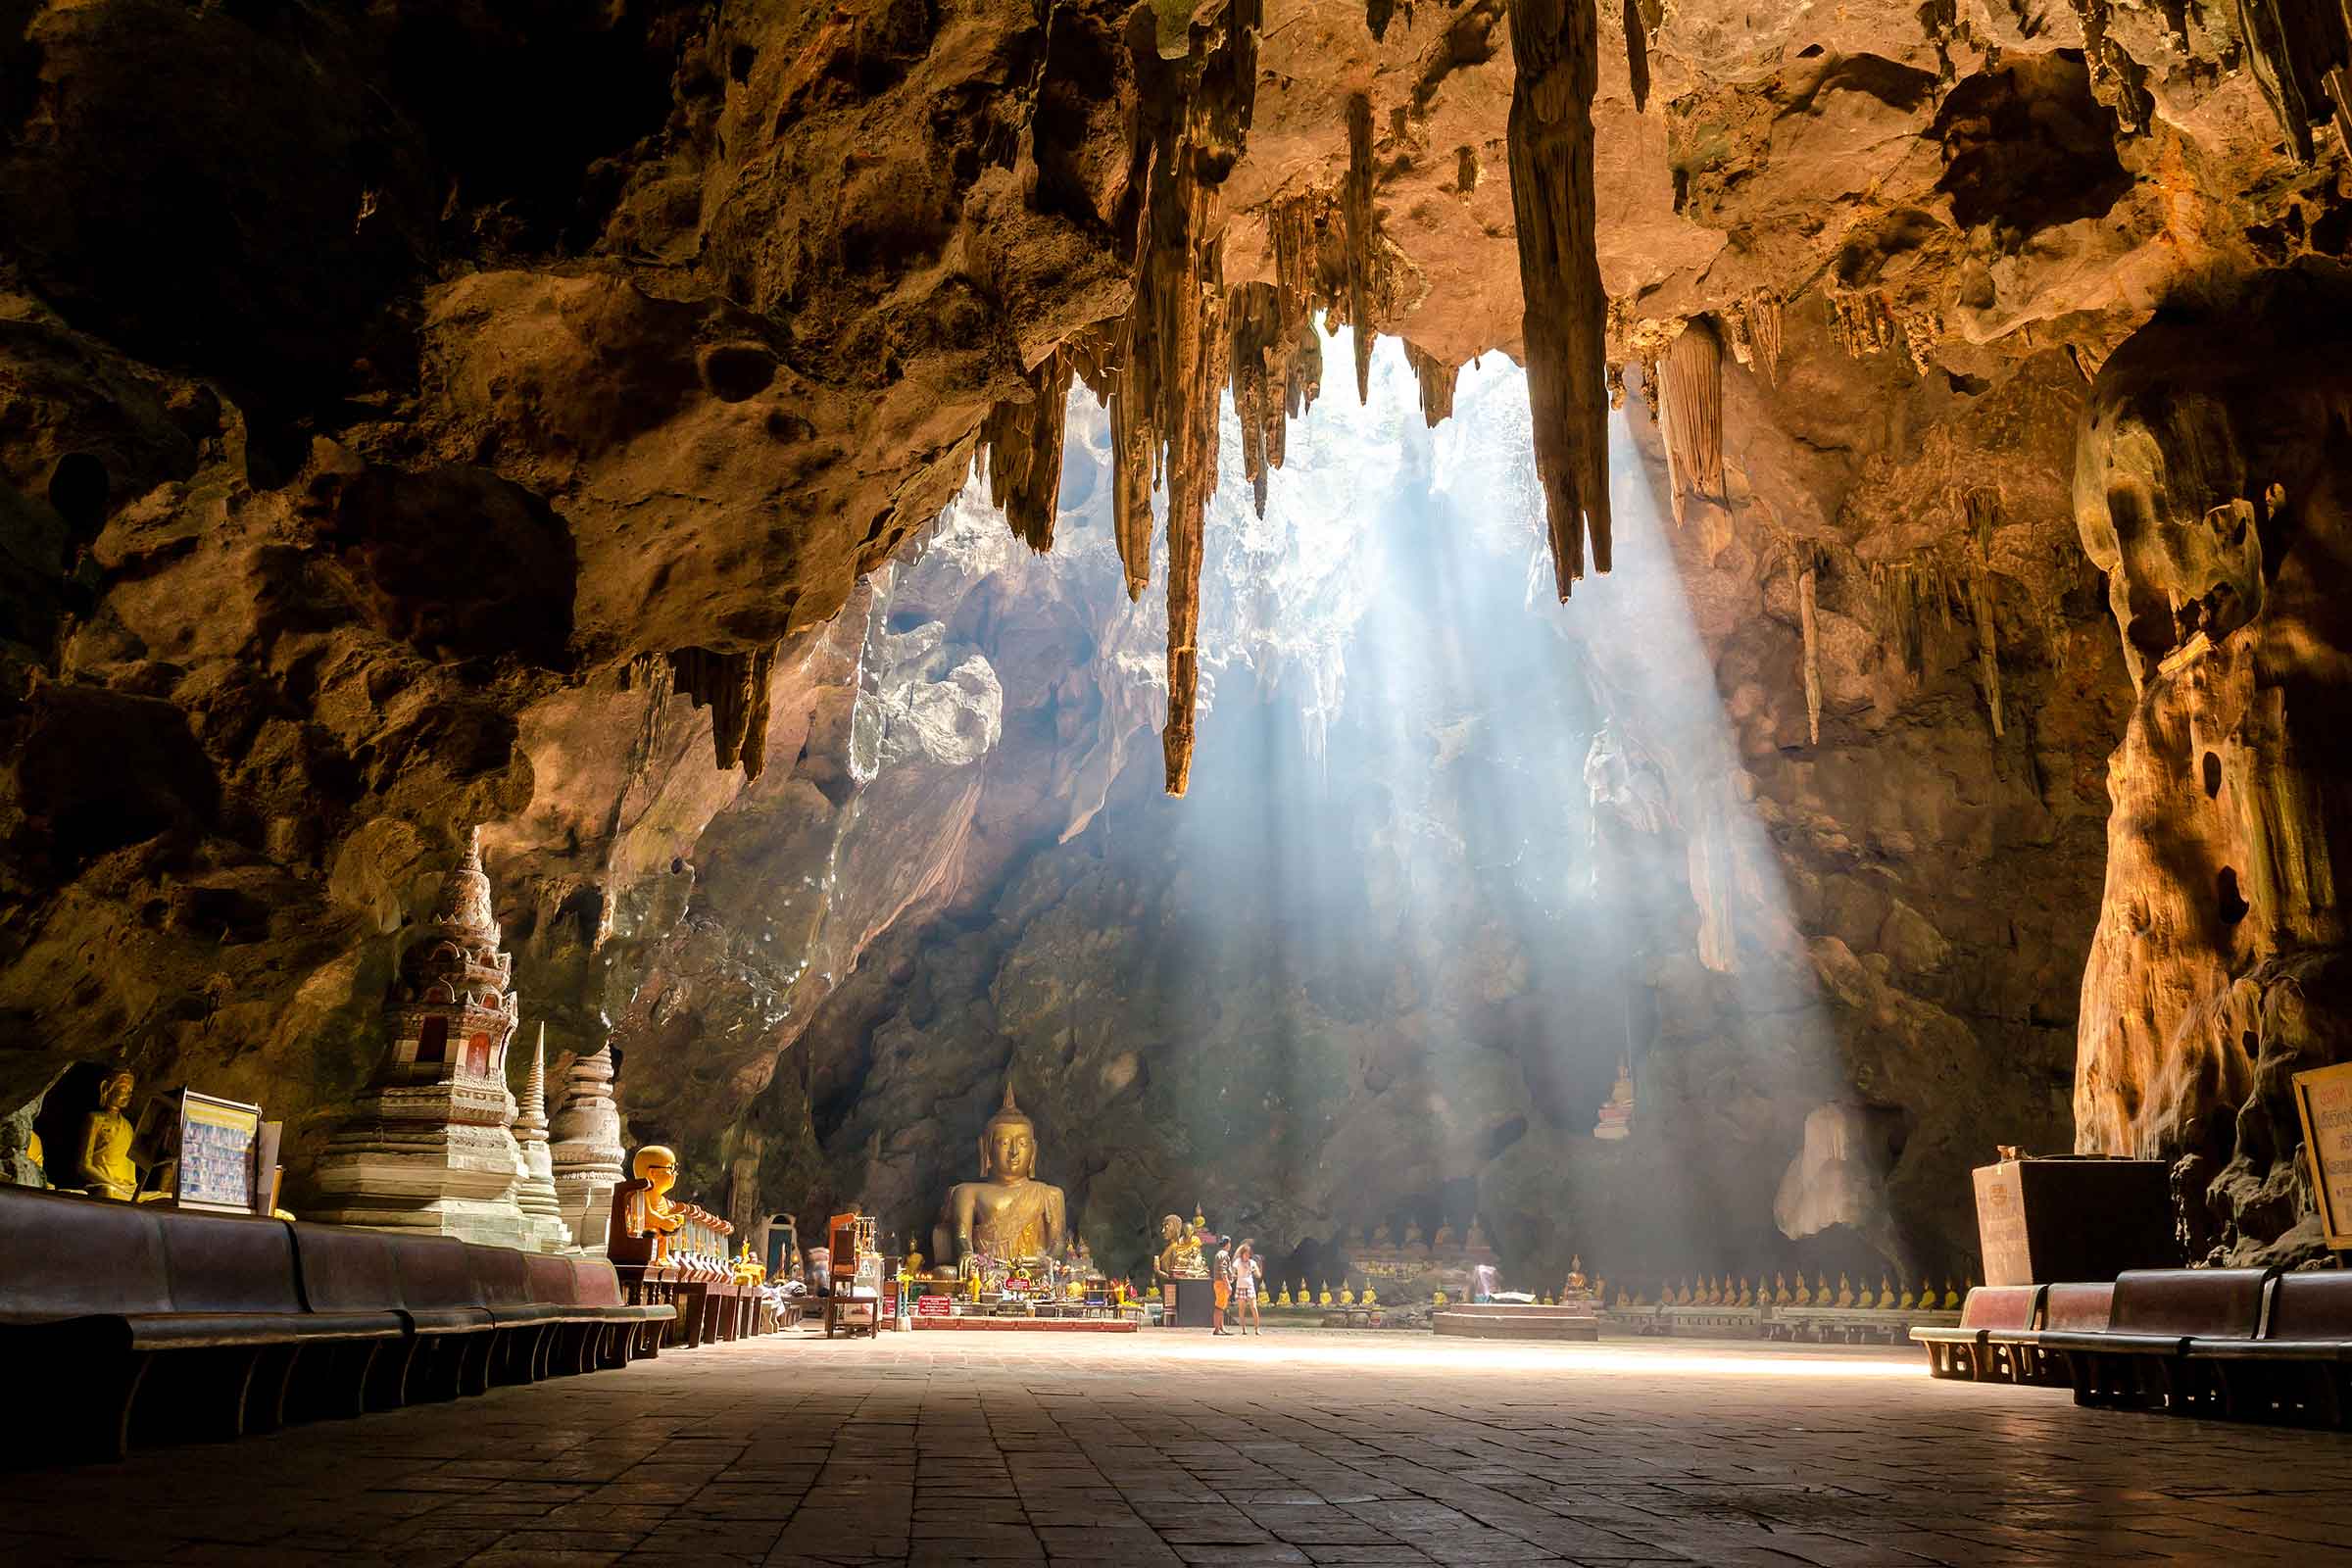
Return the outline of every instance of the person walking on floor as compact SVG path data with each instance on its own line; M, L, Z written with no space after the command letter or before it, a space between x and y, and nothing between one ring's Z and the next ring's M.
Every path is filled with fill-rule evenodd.
M1212 1270L1212 1336L1226 1336L1228 1332L1225 1325L1226 1313L1231 1302L1233 1288L1233 1267L1230 1253L1220 1246L1215 1254Z
M1262 1323L1259 1316L1258 1299L1262 1283L1262 1268L1255 1255L1253 1239L1246 1239L1238 1246L1231 1266L1235 1324L1242 1332L1262 1335Z

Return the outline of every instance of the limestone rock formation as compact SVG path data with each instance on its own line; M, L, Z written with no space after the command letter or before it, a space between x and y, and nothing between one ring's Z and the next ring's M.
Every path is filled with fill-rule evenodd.
M1613 578L1588 575L1557 632L1582 644L1576 724L1610 717L1643 769L1578 788L1584 745L1513 794L1640 887L1641 961L1562 983L1635 998L1643 1128L1682 1127L1687 1171L1638 1137L1602 1156L1580 1145L1598 1089L1531 1090L1525 938L1472 944L1464 1028L1512 1059L1402 1050L1347 992L1241 976L1366 1084L1297 1102L1330 1109L1340 1154L1286 1225L1328 1237L1319 1195L1378 1176L1389 1094L1468 1075L1427 1118L1444 1152L1395 1174L1396 1200L1474 1181L1507 1258L1572 1249L1552 1215L1567 1181L1642 1232L1639 1192L1680 1180L1757 1236L1811 1106L1851 1098L1883 1144L1892 1249L1956 1263L1971 1245L1962 1175L1997 1142L2158 1152L2183 1160L2194 1241L2241 1257L2306 1248L2282 1074L2346 1053L2325 845L2332 789L2328 339L2230 326L2333 310L2318 276L2352 250L2331 74L2346 39L2327 7L1887 0L1418 6L1114 3L589 8L522 23L485 7L243 8L102 0L21 5L0 19L0 1005L7 1114L78 1059L265 1102L301 1177L362 1098L381 1045L376 1008L453 849L476 821L518 978L563 1063L615 1045L628 1061L620 1104L552 1131L567 1214L634 1138L680 1142L690 1182L754 1168L770 1207L870 1169L878 1202L921 1175L918 1124L969 1119L962 1054L920 1062L949 1014L1034 1054L1091 1004L1102 1039L1037 1090L1044 1121L1182 1078L1105 981L1154 959L1134 923L1221 902L1107 830L1149 817L1130 765L1160 731L1153 788L1194 788L1206 716L1253 703L1298 729L1302 768L1344 768L1372 671L1347 663L1351 564L1368 544L1283 486L1325 416L1321 326L1347 325L1359 393L1386 373L1374 332L1406 341L1414 424L1484 530L1549 511L1562 590L1574 528L1659 497L1684 517L1648 565L1677 595L1724 723L1678 724L1656 684L1671 624L1614 643L1578 628ZM1103 1213L1233 1159L1256 1113L1162 1149L1103 1116ZM1522 359L1547 386L1543 422L1483 445L1478 359ZM1375 456L1347 480L1361 515L1394 481L1404 432L1348 427ZM2075 486L2074 430L2089 463L2168 484L2117 510ZM1421 834L1434 814L1385 801L1347 816L1383 845ZM2160 366L2197 363L2220 390L2160 408ZM1016 954L1072 974L976 1001ZM1820 1031L1837 1059L1799 1073L1788 1040ZM1473 725L1444 755L1509 751ZM756 1195L681 1194L743 1214Z
M2352 426L2352 334L2345 329L2346 282L2330 270L2265 275L2241 297L2144 326L2106 363L2084 415L2074 490L2084 549L2104 571L2136 699L2107 776L2113 804L2100 923L2084 978L2075 1119L2083 1150L2178 1159L2183 1237L2193 1250L2251 1261L2324 1254L2288 1084L2293 1071L2344 1059L2348 1039L2345 930L2332 869L2349 851L2352 693L2341 654L2352 634L2339 574L2351 517L2345 434Z

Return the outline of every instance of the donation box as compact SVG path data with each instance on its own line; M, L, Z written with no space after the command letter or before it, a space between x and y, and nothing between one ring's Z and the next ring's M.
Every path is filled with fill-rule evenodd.
M1974 1181L1985 1284L1994 1286L2068 1281L2106 1281L2129 1269L2180 1266L2164 1161L2060 1157L2011 1159L1975 1169Z

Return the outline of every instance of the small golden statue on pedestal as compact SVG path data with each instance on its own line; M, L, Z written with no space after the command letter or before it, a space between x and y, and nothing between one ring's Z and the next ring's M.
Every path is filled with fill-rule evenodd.
M1200 1279L1208 1277L1208 1269L1202 1254L1200 1226L1189 1230L1177 1214L1167 1214L1161 1221L1159 1231L1163 1246L1154 1263L1155 1274L1163 1279Z

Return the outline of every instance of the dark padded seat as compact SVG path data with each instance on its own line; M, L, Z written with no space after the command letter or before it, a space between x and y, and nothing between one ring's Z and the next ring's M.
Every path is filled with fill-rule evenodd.
M2275 1282L2268 1320L2260 1339L2195 1337L2190 1342L2187 1352L2193 1356L2237 1359L2352 1361L2352 1271L2333 1270L2284 1274Z
M2179 1355L2191 1338L2252 1340L2261 1330L2265 1288L2274 1271L2262 1268L2126 1271L2116 1281L2108 1326L2102 1330L2045 1330L2036 1341L2045 1348L2100 1354L2127 1353Z
M474 1298L488 1307L493 1323L502 1328L569 1320L593 1320L593 1314L580 1314L575 1306L535 1299L527 1254L510 1248L466 1244L468 1267L472 1270Z
M2043 1348L2044 1336L2102 1332L2108 1327L2115 1285L2111 1282L2058 1283L2047 1286L2038 1325L2029 1329L1994 1329L1989 1336L1990 1347L2009 1355L2012 1380L2035 1386L2067 1387L2074 1381L2066 1357L2055 1348Z
M388 1239L399 1283L403 1307L417 1335L483 1332L493 1327L492 1313L477 1298L466 1244L453 1238L393 1236Z

